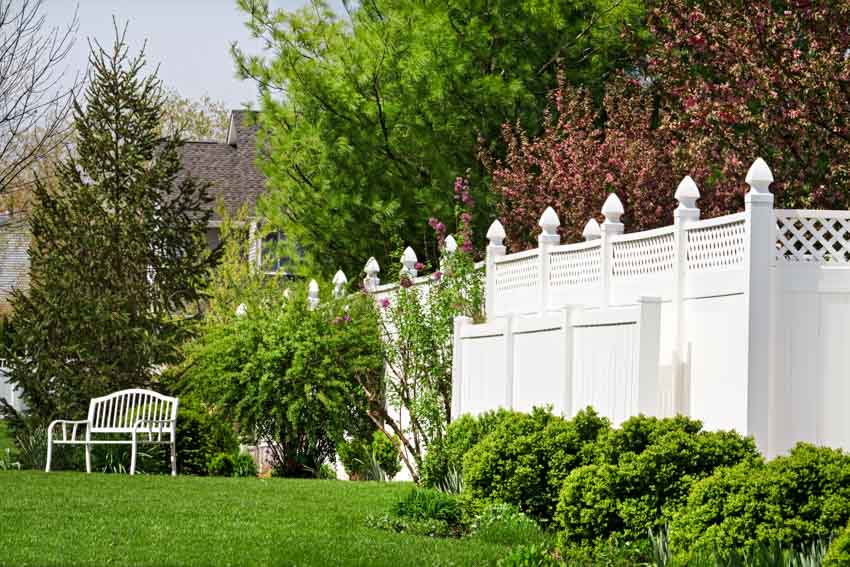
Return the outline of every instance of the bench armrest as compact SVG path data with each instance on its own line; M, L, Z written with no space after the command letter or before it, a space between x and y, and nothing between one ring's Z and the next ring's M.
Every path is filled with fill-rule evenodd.
M162 434L167 432L174 441L172 433L174 430L171 428L176 427L176 419L162 419L158 420L150 419L139 419L133 424L132 433L134 437L139 430L140 426L147 426L142 428L142 433L147 432L149 440L156 433L158 440L161 440Z
M79 425L84 425L88 428L89 424L88 420L55 420L50 423L47 431L49 439L52 439L55 425L62 425L62 441L68 441L67 434L67 425L72 425L71 436L70 442L76 441L77 430Z

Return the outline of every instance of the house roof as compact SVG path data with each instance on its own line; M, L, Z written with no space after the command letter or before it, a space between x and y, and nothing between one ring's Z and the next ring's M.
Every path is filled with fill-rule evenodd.
M181 149L181 158L184 170L196 178L211 183L209 191L214 200L213 207L219 200L223 202L227 211L231 214L236 212L247 202L249 215L253 216L258 197L265 189L265 178L256 165L256 140L257 126L252 121L254 111L237 110L231 112L231 120L226 142L187 142ZM218 220L220 216L216 213L213 218Z

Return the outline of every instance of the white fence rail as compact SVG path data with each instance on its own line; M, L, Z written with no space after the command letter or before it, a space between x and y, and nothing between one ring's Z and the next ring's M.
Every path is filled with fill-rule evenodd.
M782 453L799 440L850 448L850 299L850 211L773 210L770 168L759 158L750 169L746 180L750 187L744 212L700 221L698 187L686 176L674 194L679 203L672 226L623 235L622 203L611 194L601 210L605 220L600 226L593 218L585 226L583 243L560 245L557 214L550 208L543 213L538 249L506 255L503 226L496 220L487 235L487 321L477 325L461 317L455 325L454 415L508 406L523 410L546 403L567 416L590 404L616 422L640 412L662 416L680 413L702 419L708 428L734 429L754 436L761 450L770 455Z

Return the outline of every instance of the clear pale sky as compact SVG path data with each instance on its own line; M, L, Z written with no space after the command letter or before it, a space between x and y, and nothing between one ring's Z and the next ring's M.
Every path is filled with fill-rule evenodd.
M69 71L85 71L88 53L88 38L95 38L105 45L110 45L114 36L113 27L113 14L121 26L128 21L128 40L132 49L137 50L147 39L147 58L150 66L159 65L159 76L168 87L176 89L182 96L197 99L204 95L223 102L232 108L240 108L246 103L256 105L256 87L249 81L240 81L235 77L233 61L229 53L230 42L235 41L252 53L259 51L259 44L251 39L244 24L244 15L236 6L235 0L79 0L78 11L79 28L76 43L67 60ZM48 25L68 25L77 6L76 0L43 0ZM304 4L307 0L270 0L273 7L293 9Z

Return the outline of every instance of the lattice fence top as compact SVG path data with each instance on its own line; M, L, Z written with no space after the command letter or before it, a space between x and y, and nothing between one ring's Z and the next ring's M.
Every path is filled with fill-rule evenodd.
M687 229L687 270L692 271L721 270L739 266L744 263L746 251L746 229L744 215L740 213L699 222Z
M599 241L594 243L573 245L552 250L549 256L549 285L554 288L571 287L595 284L601 280L601 249Z
M533 250L510 255L501 258L495 263L496 287L497 291L506 291L530 288L538 286L539 271L539 262L537 250Z
M633 236L622 237L613 243L612 275L616 278L629 278L644 275L668 272L672 271L675 259L675 240L672 227L664 227L666 228L643 232Z
M777 232L777 260L793 263L806 262L837 263L850 263L850 211L780 210L776 210Z

